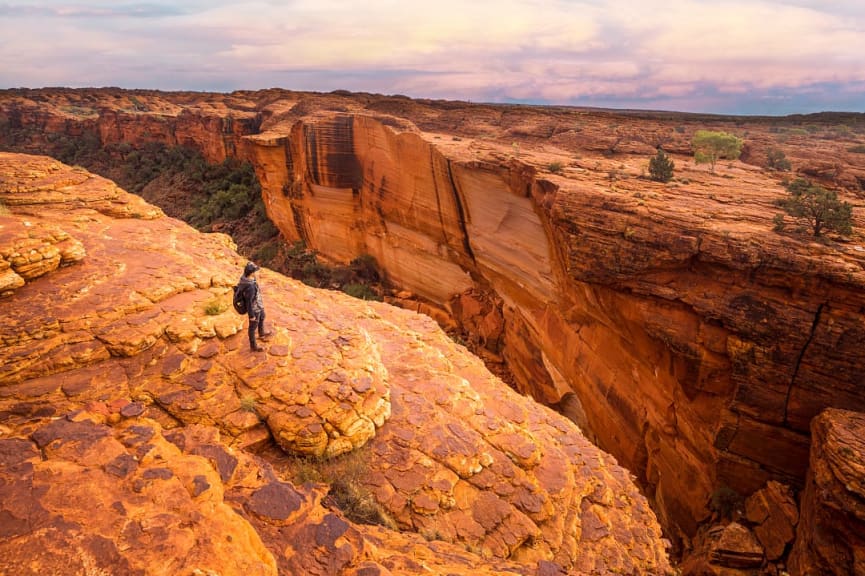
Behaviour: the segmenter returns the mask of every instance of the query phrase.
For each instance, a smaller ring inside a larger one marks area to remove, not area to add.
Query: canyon
[[[228,235],[200,233],[103,178],[45,157],[0,153],[0,277],[4,294],[0,354],[0,572],[12,574],[341,574],[352,576],[403,574],[668,574],[667,542],[653,512],[625,469],[590,443],[570,420],[507,387],[425,315],[308,286],[268,270],[260,272],[271,336],[263,352],[250,352],[243,317],[230,306],[232,288],[245,264]],[[376,512],[358,521],[333,503],[336,498]],[[309,470],[330,465],[340,481],[320,482]]]
[[[860,209],[865,183],[865,154],[853,151],[865,141],[864,115],[827,114],[784,118],[740,118],[648,112],[482,105],[352,93],[313,94],[278,90],[216,94],[59,89],[0,92],[0,120],[9,148],[40,154],[56,135],[97,138],[101,144],[155,142],[198,149],[213,163],[231,157],[253,163],[267,212],[287,243],[301,241],[335,264],[371,254],[398,293],[390,300],[465,331],[479,356],[507,367],[517,391],[565,413],[589,438],[635,475],[669,537],[687,547],[703,525],[713,519],[712,499],[723,487],[746,499],[776,481],[797,491],[806,489],[813,418],[829,407],[865,412],[862,376],[865,365],[865,242]],[[854,235],[818,241],[807,235],[772,230],[785,174],[763,168],[770,150],[782,149],[796,173],[832,187],[854,204]],[[740,134],[746,145],[740,160],[719,162],[715,172],[692,161],[690,141],[700,128]],[[676,161],[676,178],[666,185],[645,179],[646,164],[659,145]]]

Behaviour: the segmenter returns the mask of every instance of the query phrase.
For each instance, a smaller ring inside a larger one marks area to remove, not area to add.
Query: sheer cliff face
[[[770,233],[774,182],[751,171],[737,169],[744,186],[704,181],[693,190],[659,189],[652,183],[628,181],[606,187],[586,179],[537,174],[527,161],[499,156],[500,161],[468,156],[457,139],[396,129],[371,116],[341,114],[296,122],[288,137],[260,144],[249,152],[261,172],[269,214],[288,238],[300,238],[329,258],[343,262],[364,253],[374,255],[393,282],[461,316],[461,295],[483,293],[501,303],[505,330],[496,341],[523,391],[546,403],[559,403],[593,437],[645,480],[667,525],[689,534],[706,514],[709,494],[723,484],[747,495],[773,477],[800,484],[807,466],[809,420],[827,404],[865,408],[857,383],[861,363],[863,258],[858,251],[819,245]],[[658,199],[646,203],[640,190]]]
[[[668,120],[623,114],[424,103],[366,95],[344,96],[268,92],[215,97],[197,103],[191,96],[138,98],[175,129],[157,133],[169,143],[181,133],[215,160],[232,153],[254,162],[269,215],[289,241],[300,239],[329,259],[344,262],[362,254],[373,254],[392,282],[437,305],[477,335],[480,345],[506,359],[521,391],[558,407],[642,480],[670,532],[692,534],[698,521],[707,517],[709,495],[724,484],[746,495],[773,478],[801,487],[808,461],[810,419],[827,405],[865,411],[861,385],[865,336],[865,252],[858,243],[817,243],[804,236],[772,233],[773,201],[783,195],[779,177],[742,162],[719,164],[716,175],[676,155],[677,182],[664,186],[639,177],[656,145],[686,155],[693,130],[708,128],[748,134],[745,159],[758,165],[768,149],[780,145],[800,173],[816,177],[831,174],[835,185],[854,191],[865,181],[865,155],[848,153],[849,142],[791,136],[782,140],[769,124],[685,117]],[[17,101],[14,106],[0,99],[0,110],[17,109],[17,122],[57,123],[58,113]],[[57,130],[77,129],[91,121],[106,135],[105,113],[88,118],[65,118]],[[126,135],[134,136],[130,112],[123,113]]]

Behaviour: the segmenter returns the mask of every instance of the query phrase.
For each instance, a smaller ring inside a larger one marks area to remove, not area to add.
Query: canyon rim
[[[744,501],[779,483],[797,495],[833,475],[808,468],[827,454],[812,442],[811,423],[826,408],[864,411],[865,261],[859,208],[865,179],[865,118],[858,114],[755,118],[517,106],[489,106],[348,93],[314,94],[275,90],[219,94],[59,89],[0,93],[3,148],[38,154],[50,153],[61,143],[92,141],[101,149],[150,143],[193,148],[214,164],[233,157],[253,166],[267,215],[287,245],[300,241],[334,264],[369,254],[395,288],[392,302],[427,313],[467,334],[479,355],[506,368],[517,391],[567,415],[583,433],[634,475],[670,539],[687,548],[707,539],[701,528],[720,520],[716,497],[727,490]],[[258,381],[296,381],[290,358],[303,363],[304,337],[285,340],[285,366],[201,365],[236,348],[237,320],[218,316],[211,327],[179,317],[229,285],[223,268],[178,275],[178,286],[156,269],[124,283],[123,306],[112,321],[73,321],[76,309],[55,310],[47,303],[94,260],[124,261],[93,231],[74,233],[82,224],[45,221],[32,230],[22,222],[90,187],[95,177],[42,160],[11,156],[4,158],[5,254],[26,238],[42,256],[24,267],[10,255],[4,272],[16,311],[29,301],[51,310],[54,325],[3,314],[12,336],[4,337],[4,403],[9,438],[32,437],[37,449],[73,442],[37,466],[35,447],[22,445],[15,465],[29,464],[34,487],[43,468],[64,464],[105,469],[111,463],[81,459],[96,443],[76,437],[85,426],[121,458],[130,424],[113,414],[111,402],[146,405],[150,433],[171,443],[178,427],[186,437],[205,426],[211,447],[217,431],[237,447],[259,432],[289,451],[348,452],[370,444],[379,458],[405,474],[379,480],[377,496],[399,525],[539,570],[549,562],[568,570],[666,570],[662,544],[646,509],[614,519],[605,511],[631,490],[626,472],[594,472],[594,494],[570,500],[583,514],[554,521],[557,498],[577,498],[548,487],[544,467],[574,458],[573,443],[555,439],[560,421],[540,408],[524,408],[518,393],[498,401],[497,439],[454,431],[459,382],[492,378],[446,352],[450,364],[419,377],[409,366],[434,362],[411,355],[349,311],[347,319],[317,319],[320,348],[346,330],[348,354],[310,350],[323,379],[330,390],[306,414],[295,392],[270,390],[257,419],[227,389],[259,390]],[[854,234],[822,240],[774,229],[775,201],[785,195],[783,179],[801,175],[836,190],[854,205]],[[94,198],[71,201],[119,222],[124,234],[138,234],[153,221],[164,227],[151,233],[161,270],[175,266],[155,237],[177,235],[157,210],[104,184]],[[492,478],[474,486],[463,507],[441,508],[470,470],[480,466],[481,440],[509,457],[507,490]],[[739,160],[720,161],[714,171],[693,162],[691,147],[693,133],[704,128],[738,134],[746,144]],[[412,419],[429,413],[407,383],[424,378],[443,395],[435,417],[448,433],[435,433]],[[819,540],[800,535],[795,544],[797,566],[829,565],[846,574],[841,555],[822,565]],[[646,164],[659,146],[675,159],[675,178],[665,185],[645,178]],[[256,554],[279,564],[260,519],[246,504],[253,528]],[[476,505],[499,515],[468,527],[453,517],[495,493],[497,502]],[[831,439],[833,426],[855,430],[856,417],[828,411],[816,437]],[[285,283],[285,292],[319,310],[334,297]],[[349,421],[328,404],[348,382],[354,384]],[[426,334],[435,328],[404,313],[388,324]],[[245,489],[222,477],[227,517]],[[106,390],[105,365],[126,383],[125,396],[112,397]],[[765,168],[772,150],[782,150],[793,166],[790,173]],[[817,497],[803,498],[792,531],[819,521],[806,515]],[[228,270],[242,262],[223,237],[220,260]],[[861,463],[859,447],[835,446],[833,455]],[[837,525],[861,526],[862,515],[846,506]],[[862,553],[862,538],[843,537],[851,559]],[[114,284],[97,281],[89,290],[115,299]],[[635,524],[643,530],[623,548],[620,531]],[[793,548],[793,535],[779,546],[784,558]],[[34,187],[43,171],[58,181]],[[486,402],[474,397],[474,411],[488,410]],[[304,312],[286,304],[285,318]],[[232,411],[214,398],[238,403]],[[57,405],[41,416],[38,405]],[[358,566],[357,554],[341,567]]]

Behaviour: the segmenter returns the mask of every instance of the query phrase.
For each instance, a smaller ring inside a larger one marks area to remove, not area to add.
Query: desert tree
[[[716,131],[700,130],[694,134],[692,141],[692,147],[695,157],[696,163],[709,163],[711,171],[714,172],[715,164],[717,160],[722,158],[735,160],[739,158],[742,150],[743,143],[742,139],[728,133]]]
[[[771,170],[780,171],[789,171],[791,168],[791,164],[783,151],[777,148],[772,148],[767,151],[766,167]]]
[[[667,156],[663,149],[659,147],[655,156],[650,159],[648,169],[651,180],[667,183],[673,178],[674,163],[672,159]]]
[[[790,196],[777,201],[777,205],[790,215],[807,226],[815,237],[819,237],[824,230],[830,230],[842,235],[849,235],[852,231],[852,207],[850,203],[839,200],[836,191],[828,190],[803,178],[798,178],[786,186]],[[779,214],[775,218],[775,230],[783,229],[783,215]]]

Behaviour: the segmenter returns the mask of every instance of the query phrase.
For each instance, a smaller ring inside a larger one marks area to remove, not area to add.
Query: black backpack
[[[232,303],[235,310],[238,314],[244,315],[248,313],[247,304],[245,297],[245,292],[244,287],[241,287],[240,284],[233,286],[233,298]]]

